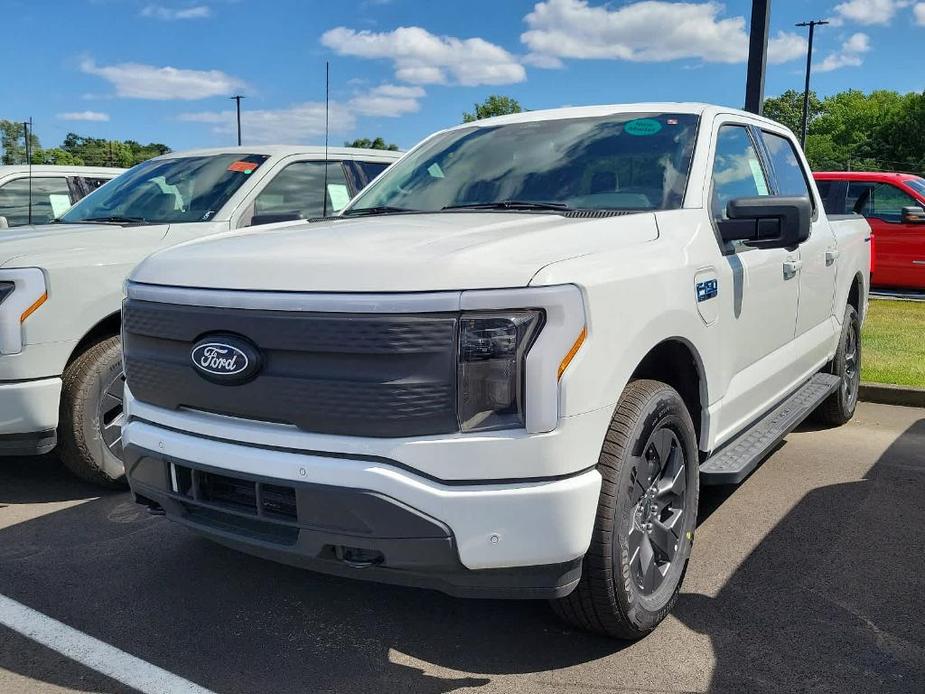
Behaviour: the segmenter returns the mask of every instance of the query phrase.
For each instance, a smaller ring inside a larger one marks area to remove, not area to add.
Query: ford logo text
[[[242,383],[251,379],[259,369],[260,355],[256,348],[248,340],[229,335],[212,335],[201,340],[194,345],[190,353],[193,366],[202,377],[217,383],[233,384]]]

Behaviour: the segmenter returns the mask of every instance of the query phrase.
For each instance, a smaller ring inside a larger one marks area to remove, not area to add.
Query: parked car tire
[[[690,555],[696,521],[699,487],[699,464],[697,438],[691,417],[680,395],[666,383],[650,380],[632,381],[621,395],[603,444],[597,467],[603,478],[596,519],[589,550],[584,557],[580,582],[571,594],[551,603],[557,614],[571,624],[588,631],[623,639],[640,639],[654,629],[671,610],[677,598]]]
[[[113,488],[126,486],[125,473],[121,455],[121,424],[123,416],[122,401],[125,380],[122,367],[120,339],[114,336],[96,343],[87,349],[68,365],[64,372],[59,425],[58,455],[66,467],[78,477],[95,484]]]
[[[862,347],[861,342],[861,327],[859,315],[853,306],[848,305],[845,311],[841,336],[835,356],[827,370],[841,379],[838,389],[821,404],[814,414],[814,419],[820,423],[833,426],[843,425],[853,417],[857,405],[859,393]]]

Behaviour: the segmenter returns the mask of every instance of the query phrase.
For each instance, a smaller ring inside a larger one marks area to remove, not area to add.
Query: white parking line
[[[0,623],[13,630],[73,660],[134,689],[147,694],[213,694],[209,690],[138,658],[51,618],[12,599],[0,594]]]

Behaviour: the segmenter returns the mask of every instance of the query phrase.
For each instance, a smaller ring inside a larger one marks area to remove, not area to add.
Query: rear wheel
[[[120,487],[125,485],[125,475],[122,461],[121,426],[123,418],[123,406],[124,376],[122,368],[120,340],[115,336],[96,343],[85,351],[67,367],[63,376],[63,387],[59,425],[59,438],[58,455],[66,467],[84,480],[108,487]]]
[[[861,361],[862,352],[860,319],[854,306],[847,305],[844,317],[842,332],[836,354],[829,367],[829,372],[839,377],[840,381],[838,389],[823,402],[814,414],[815,419],[822,423],[834,426],[843,425],[853,417],[859,399]]]
[[[696,520],[699,487],[698,450],[694,428],[686,406],[677,392],[665,383],[639,379],[629,384],[621,397],[606,436],[597,467],[603,478],[595,525],[590,546],[583,562],[581,581],[571,594],[552,603],[558,615],[579,628],[617,638],[638,639],[652,631],[667,615],[675,603],[689,559]]]

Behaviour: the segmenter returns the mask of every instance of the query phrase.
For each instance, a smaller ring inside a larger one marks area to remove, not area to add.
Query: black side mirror
[[[921,224],[925,223],[925,209],[919,206],[908,206],[901,209],[901,222],[908,224]]]
[[[249,226],[254,226],[284,222],[289,221],[296,221],[302,219],[301,215],[297,212],[288,212],[284,213],[273,213],[254,215],[252,218]]]
[[[757,248],[789,248],[798,246],[809,238],[811,229],[812,206],[808,197],[778,197],[765,196],[731,199],[727,205],[727,219],[718,223],[720,233],[724,241],[743,241],[746,245]]]

